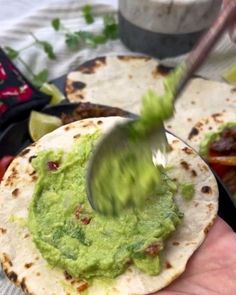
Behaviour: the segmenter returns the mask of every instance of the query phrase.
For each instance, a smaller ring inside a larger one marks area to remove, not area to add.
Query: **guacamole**
[[[127,123],[119,128],[124,128],[129,137],[125,146],[109,153],[107,152],[105,161],[101,163],[100,169],[97,171],[92,183],[91,192],[93,196],[93,206],[95,210],[105,215],[118,215],[123,209],[132,207],[141,208],[145,205],[148,197],[155,195],[155,187],[161,185],[160,172],[154,165],[152,157],[152,153],[156,146],[152,147],[153,142],[149,135],[157,128],[163,125],[163,121],[171,117],[174,111],[174,98],[175,86],[182,74],[185,66],[181,65],[164,80],[164,95],[159,95],[152,90],[148,90],[143,97],[142,102],[141,114],[140,119]]]
[[[185,200],[188,201],[192,200],[193,197],[195,192],[195,188],[193,184],[191,183],[184,183],[180,185],[180,193]]]
[[[173,199],[176,187],[163,170],[158,172],[160,183],[154,188],[155,194],[147,196],[146,206],[141,209],[135,208],[123,210],[116,218],[105,217],[95,212],[91,207],[87,199],[85,187],[85,179],[87,160],[99,134],[95,134],[81,137],[79,143],[75,143],[71,151],[66,153],[60,150],[41,151],[32,162],[33,166],[37,173],[38,177],[29,210],[28,223],[34,242],[44,258],[53,266],[61,268],[74,277],[89,279],[95,277],[115,277],[125,271],[129,265],[133,264],[139,269],[151,275],[156,275],[162,270],[159,255],[164,246],[164,241],[175,229],[180,222],[182,215],[179,211]]]
[[[93,202],[93,205],[96,210],[104,215],[110,215],[117,216],[125,208],[131,208],[133,207],[140,208],[144,207],[148,197],[154,196],[156,193],[156,189],[160,182],[160,169],[154,166],[152,159],[152,155],[150,147],[137,146],[139,147],[130,147],[119,152],[117,151],[115,155],[107,155],[109,162],[105,161],[101,163],[100,171],[98,171],[94,180],[93,188],[96,192]],[[100,182],[102,178],[104,181]]]

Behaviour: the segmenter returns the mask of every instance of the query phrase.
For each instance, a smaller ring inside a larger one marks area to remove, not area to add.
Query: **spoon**
[[[94,210],[100,211],[102,213],[100,208],[98,208],[96,200],[97,196],[97,191],[95,187],[97,172],[104,168],[102,165],[107,160],[109,165],[109,157],[114,157],[124,149],[134,152],[140,151],[142,154],[143,149],[147,148],[153,151],[154,163],[165,166],[166,162],[166,152],[168,148],[168,144],[162,120],[160,121],[143,136],[137,139],[135,145],[130,133],[139,119],[126,121],[125,123],[117,125],[108,132],[100,141],[96,146],[90,159],[88,165],[86,182],[87,190],[87,196],[90,203]],[[214,46],[228,27],[235,17],[236,11],[236,1],[231,1],[224,7],[216,20],[210,28],[201,39],[197,46],[192,50],[184,62],[179,66],[184,69],[181,74],[180,78],[176,81],[172,90],[172,101],[174,102],[184,88],[191,77],[200,67],[206,59]],[[105,182],[109,182],[108,178]]]

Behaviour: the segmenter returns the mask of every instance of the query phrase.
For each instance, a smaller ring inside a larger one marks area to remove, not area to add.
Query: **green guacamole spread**
[[[105,217],[93,211],[88,202],[85,189],[85,177],[87,161],[98,134],[81,137],[80,142],[75,144],[70,152],[66,153],[60,150],[41,151],[32,162],[38,177],[29,211],[28,222],[33,239],[40,252],[50,265],[60,267],[74,277],[86,278],[101,277],[115,277],[123,272],[130,264],[134,264],[137,268],[151,275],[156,275],[162,270],[159,255],[164,246],[164,241],[175,229],[180,222],[182,215],[178,210],[173,199],[176,187],[163,170],[158,172],[160,183],[153,188],[154,194],[147,197],[146,207],[140,209],[136,208],[123,210],[121,214],[115,218]]]

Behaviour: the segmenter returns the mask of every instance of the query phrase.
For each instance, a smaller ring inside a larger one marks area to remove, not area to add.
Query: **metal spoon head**
[[[129,120],[122,124],[118,124],[114,127],[106,134],[105,134],[97,144],[89,160],[87,172],[86,182],[87,196],[90,203],[93,209],[103,214],[96,204],[97,197],[98,198],[94,183],[98,172],[101,168],[101,164],[105,161],[111,157],[116,157],[117,153],[121,153],[124,149],[134,151],[133,148],[137,149],[141,152],[143,148],[151,150],[153,155],[153,162],[160,165],[165,166],[166,162],[166,152],[168,148],[168,144],[166,136],[163,125],[161,124],[145,137],[138,138],[137,145],[135,145],[130,132],[133,126],[136,122],[136,120]],[[112,167],[110,167],[111,175],[112,178]],[[109,182],[109,179],[105,180]]]

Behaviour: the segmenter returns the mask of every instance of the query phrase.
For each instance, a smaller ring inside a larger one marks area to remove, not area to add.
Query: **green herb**
[[[33,76],[32,82],[35,86],[40,88],[45,82],[47,82],[49,74],[48,70],[46,69],[43,70],[37,74]]]
[[[103,44],[107,42],[107,39],[105,35],[103,34],[98,34],[100,35],[95,35],[94,38],[94,42],[98,45],[99,44]]]
[[[83,14],[84,17],[87,24],[92,24],[94,22],[94,18],[92,14],[92,9],[91,5],[85,5],[82,10]]]
[[[96,47],[97,44],[95,38],[96,35],[90,32],[84,31],[80,31],[77,33],[80,38],[81,41],[87,45],[94,47]]]
[[[71,49],[75,49],[79,47],[80,45],[85,44],[92,47],[96,47],[98,44],[102,44],[106,42],[107,40],[107,39],[103,34],[97,35],[91,32],[85,31],[80,31],[78,32],[66,33],[65,37],[67,38],[65,39],[67,46]]]
[[[52,20],[51,24],[55,31],[59,31],[61,26],[60,19],[58,18],[56,18]]]
[[[31,33],[31,35],[35,41],[35,43],[39,45],[44,51],[47,55],[49,59],[56,59],[56,56],[53,49],[52,45],[47,41],[43,40],[39,40],[35,35]]]
[[[113,39],[113,40],[118,38],[119,34],[118,30],[118,26],[115,17],[112,15],[105,15],[103,19],[104,25],[103,33],[106,37],[108,39]]]
[[[48,56],[49,59],[56,59],[56,55],[55,54],[52,46],[49,42],[45,41],[38,41],[37,43],[43,48],[45,52]]]
[[[12,60],[16,59],[19,55],[20,52],[10,47],[6,47],[4,48],[8,57]]]
[[[65,41],[67,45],[70,49],[76,49],[78,47],[81,40],[77,33],[71,32],[73,33],[66,33],[65,36]]]

